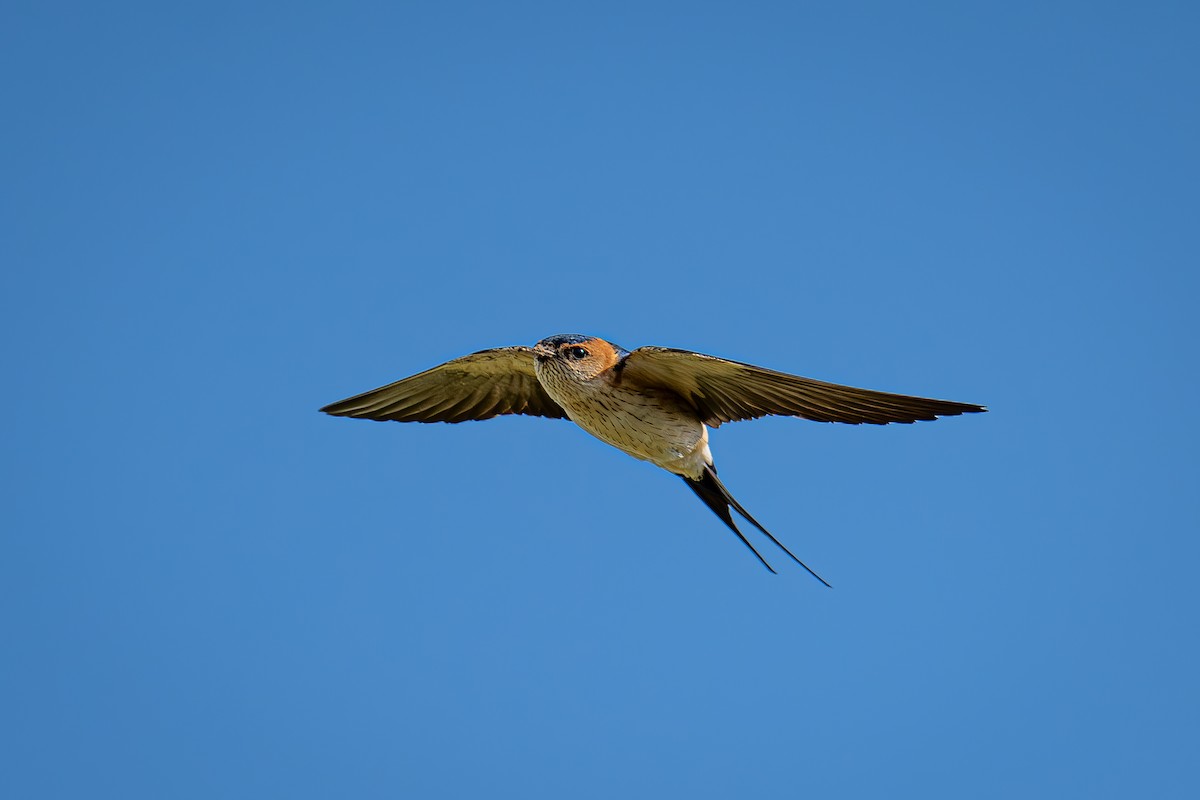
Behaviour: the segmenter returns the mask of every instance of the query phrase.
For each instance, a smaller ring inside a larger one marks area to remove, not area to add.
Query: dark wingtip
[[[962,407],[960,413],[987,413],[989,410],[986,406],[966,403],[957,404]]]
[[[367,395],[375,394],[378,390],[371,390],[373,391],[357,395],[327,404],[317,410],[318,412],[328,414],[333,416],[350,417],[359,416],[359,412],[363,411],[362,399]]]
[[[948,401],[937,401],[942,404],[941,407],[934,409],[928,418],[922,418],[922,421],[928,421],[939,418],[971,413],[985,413],[989,410],[986,406]]]

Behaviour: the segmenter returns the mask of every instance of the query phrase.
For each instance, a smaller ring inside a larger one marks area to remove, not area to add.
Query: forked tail
[[[730,512],[731,507],[766,536],[795,561],[825,586],[830,587],[828,583],[803,562],[750,515],[732,496],[718,478],[715,469],[708,465],[699,481],[683,476],[684,481],[706,504],[738,537],[754,554],[769,571],[776,572],[735,525]]]

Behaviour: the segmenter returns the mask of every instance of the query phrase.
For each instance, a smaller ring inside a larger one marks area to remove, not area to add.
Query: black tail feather
[[[830,587],[828,583],[796,556],[757,521],[732,496],[717,477],[715,469],[709,465],[699,481],[683,476],[684,481],[705,503],[740,539],[770,572],[776,572],[736,526],[730,513],[731,507],[770,539],[776,545],[825,586]]]
[[[683,476],[684,481],[705,503],[739,538],[771,573],[777,573],[771,566],[736,526],[729,511],[730,504],[718,488],[713,486],[706,473],[705,477],[698,481]]]

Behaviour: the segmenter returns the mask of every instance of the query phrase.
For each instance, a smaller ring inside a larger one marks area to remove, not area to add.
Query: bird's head
[[[561,334],[541,340],[533,348],[538,371],[547,370],[577,382],[591,380],[620,361],[629,352],[600,338],[577,334]]]

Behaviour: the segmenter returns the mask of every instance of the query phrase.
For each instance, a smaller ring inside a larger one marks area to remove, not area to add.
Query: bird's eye
[[[586,349],[581,347],[572,347],[567,350],[568,357],[576,360],[580,360],[587,357],[588,353]]]

